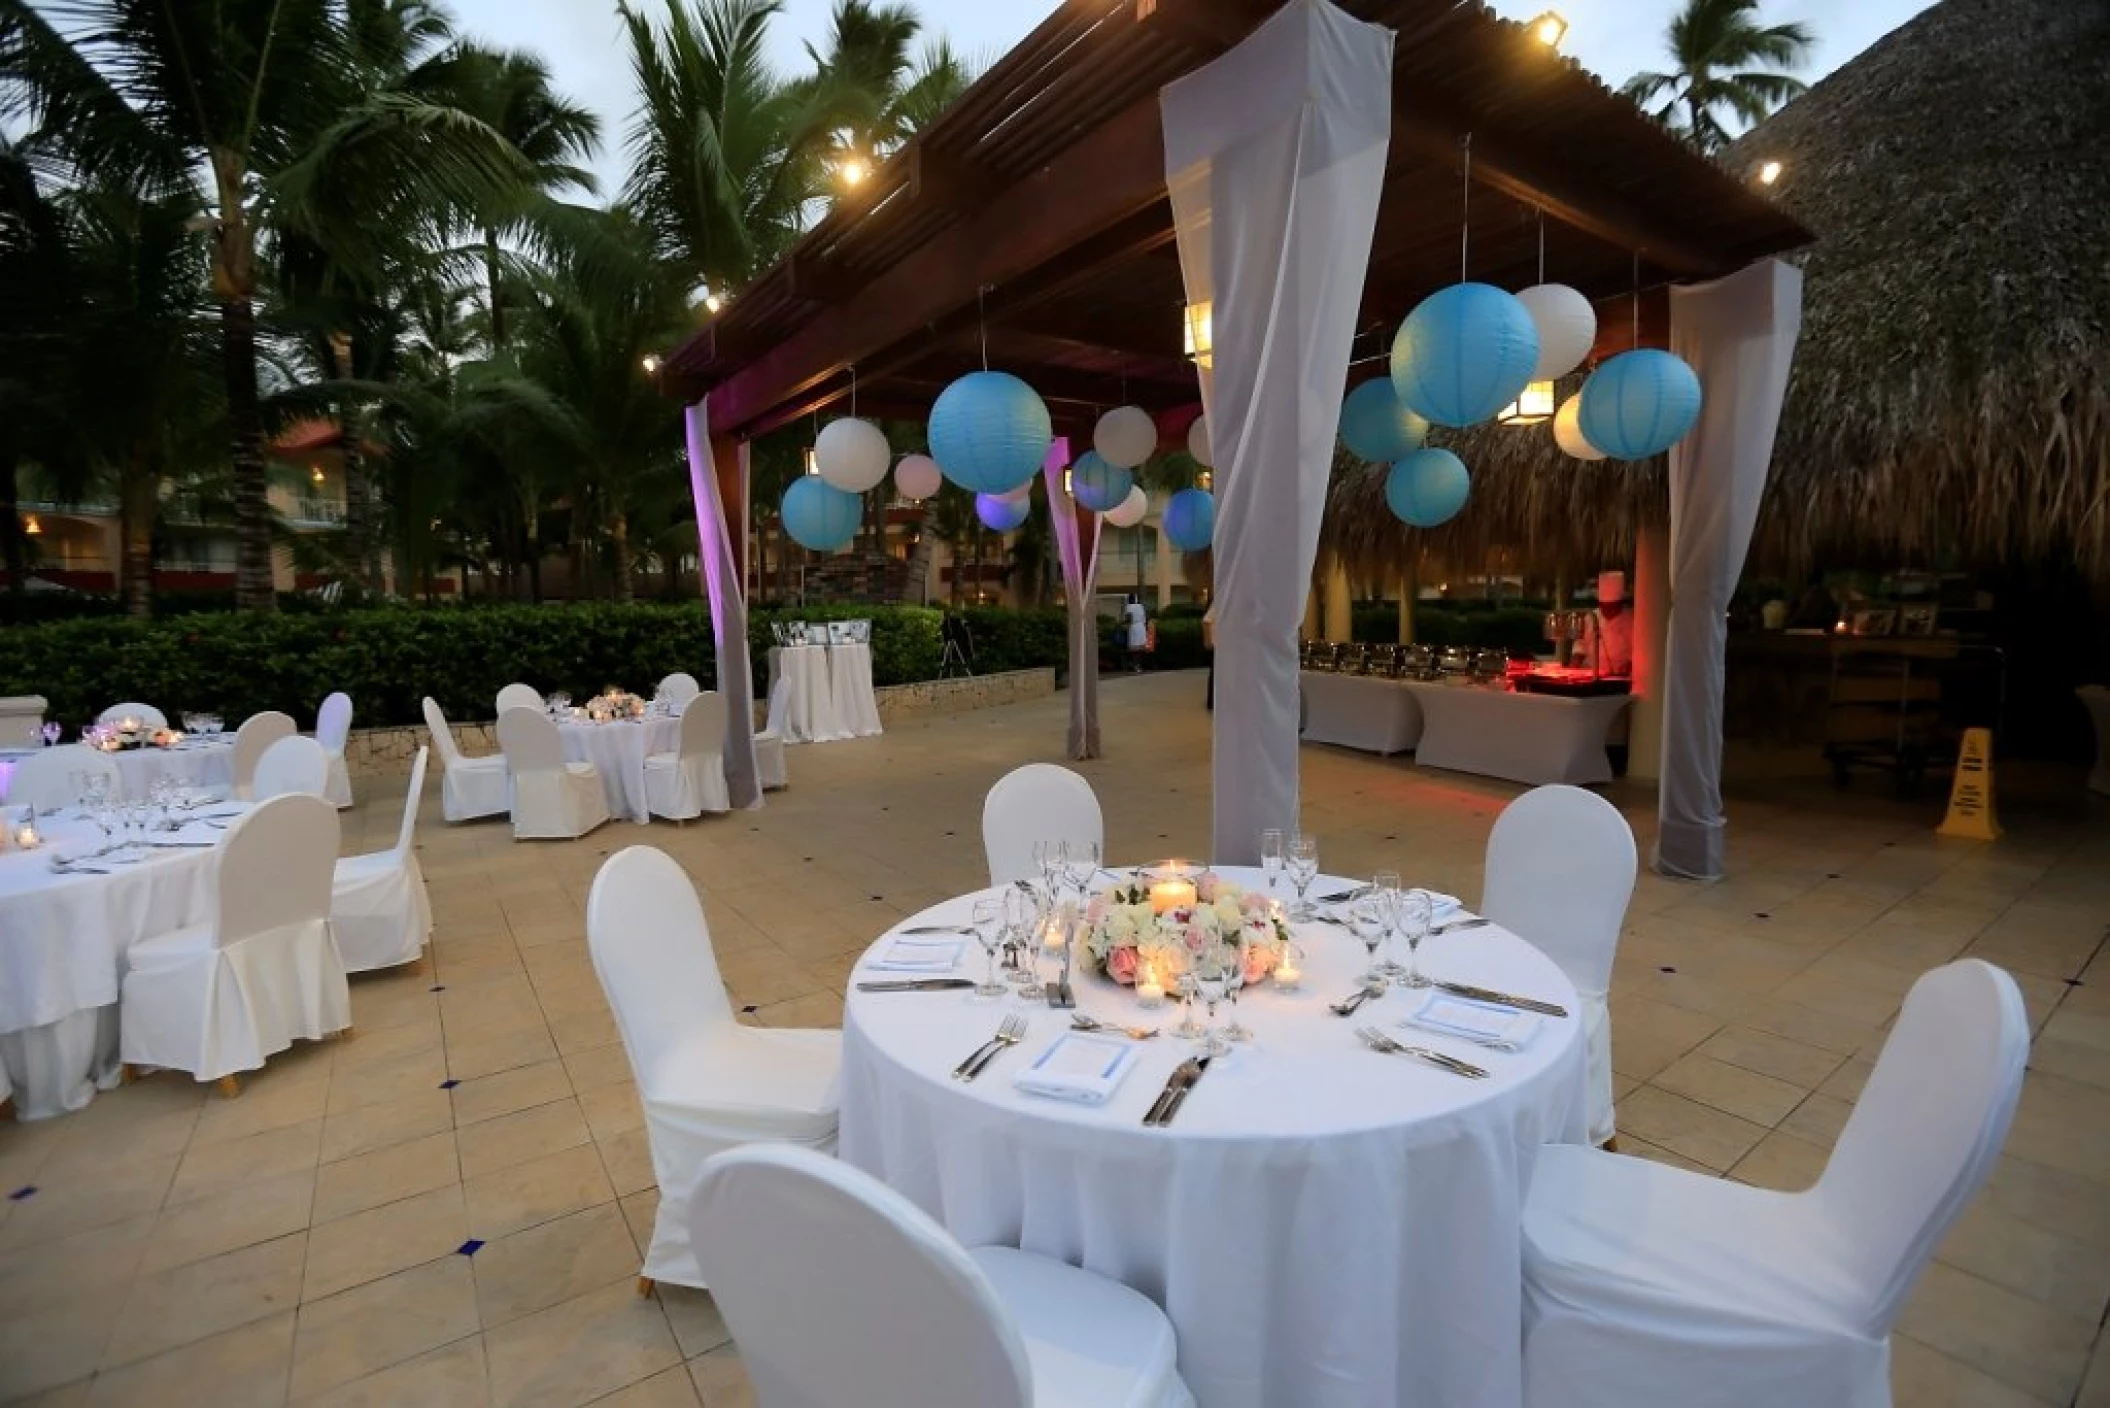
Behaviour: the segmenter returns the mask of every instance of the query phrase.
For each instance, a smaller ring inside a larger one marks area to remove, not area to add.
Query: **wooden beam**
[[[911,201],[921,205],[938,204],[964,211],[979,209],[1001,185],[1000,181],[976,163],[959,156],[931,150],[919,144],[909,148],[908,194]]]
[[[791,296],[829,304],[841,303],[852,297],[865,286],[867,280],[820,254],[795,253],[784,262]]]

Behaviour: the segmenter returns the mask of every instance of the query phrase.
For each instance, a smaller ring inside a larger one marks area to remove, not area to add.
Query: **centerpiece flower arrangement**
[[[1111,886],[1093,896],[1086,907],[1084,947],[1089,958],[1111,979],[1126,986],[1151,981],[1170,988],[1211,944],[1244,943],[1244,983],[1259,983],[1283,961],[1292,937],[1278,904],[1262,893],[1252,892],[1206,871],[1195,880],[1193,901],[1162,908],[1153,904],[1149,882],[1140,879]]]
[[[604,722],[625,718],[642,717],[646,710],[646,701],[611,684],[603,693],[590,699],[586,706],[587,716],[596,722]]]

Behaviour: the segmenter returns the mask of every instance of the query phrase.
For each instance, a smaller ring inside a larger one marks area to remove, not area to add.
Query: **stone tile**
[[[471,1234],[461,1185],[449,1185],[320,1225],[312,1230],[301,1300],[315,1300],[453,1253]]]
[[[2075,1318],[2098,1324],[2110,1302],[2110,1258],[2087,1243],[2023,1222],[1980,1197],[1950,1231],[1937,1252],[1939,1260]]]
[[[45,1311],[61,1303],[121,1301],[136,1274],[159,1217],[148,1212],[126,1220],[32,1243],[0,1255],[0,1322]]]
[[[164,1352],[295,1307],[300,1297],[302,1264],[306,1253],[307,1235],[297,1234],[140,1277],[117,1315],[102,1362],[105,1369],[147,1359]]]
[[[597,1145],[610,1182],[618,1195],[629,1195],[656,1184],[648,1131],[641,1126],[598,1141]]]
[[[451,1077],[466,1081],[555,1059],[559,1053],[545,1023],[537,1021],[533,1027],[458,1040],[450,1036],[446,1044],[448,1068]]]
[[[2015,1156],[2098,1179],[2110,1178],[2110,1093],[2081,1082],[2034,1070],[2028,1074],[2005,1150]]]
[[[1647,1086],[1620,1105],[1617,1116],[1622,1135],[1629,1134],[1687,1158],[1716,1173],[1725,1172],[1751,1150],[1765,1134],[1765,1127],[1667,1091]]]
[[[681,1362],[680,1351],[656,1300],[636,1296],[633,1277],[626,1278],[486,1333],[492,1400],[498,1408],[533,1408],[581,1403],[639,1382]]]
[[[444,1131],[321,1166],[317,1176],[313,1220],[317,1225],[460,1181],[460,1171],[452,1133]]]
[[[92,1297],[46,1302],[28,1312],[0,1317],[0,1401],[12,1401],[83,1380],[95,1371],[111,1331],[107,1301]]]
[[[699,1408],[701,1400],[686,1365],[677,1365],[596,1401],[596,1408]]]
[[[1828,1148],[1777,1130],[1770,1133],[1734,1166],[1729,1176],[1738,1181],[1782,1192],[1802,1192],[1813,1186],[1824,1170],[1829,1156]]]
[[[85,1400],[94,1408],[162,1408],[169,1404],[197,1400],[201,1386],[209,1385],[213,1408],[276,1408],[285,1401],[292,1351],[295,1314],[291,1309],[144,1360],[97,1375]]]
[[[547,1061],[464,1082],[452,1091],[456,1125],[460,1127],[569,1097],[574,1093],[561,1061],[552,1059]]]
[[[601,1085],[581,1095],[579,1102],[594,1138],[605,1141],[627,1130],[641,1128],[646,1120],[635,1085],[627,1080]]]
[[[160,1214],[139,1266],[142,1272],[155,1272],[303,1231],[308,1227],[315,1188],[315,1175],[303,1170],[255,1181],[214,1196],[169,1207]]]
[[[484,1349],[481,1335],[473,1335],[302,1402],[304,1408],[462,1408],[489,1402]]]
[[[1987,1204],[2041,1229],[2080,1240],[2110,1257],[2110,1181],[2053,1168],[2005,1153],[1997,1160],[1983,1197]]]
[[[11,1205],[7,1221],[0,1225],[0,1253],[11,1253],[35,1243],[124,1222],[161,1208],[180,1163],[180,1156],[166,1155],[106,1167],[95,1174],[40,1189],[33,1198]]]
[[[452,1255],[301,1305],[292,1362],[292,1395],[296,1400],[337,1389],[475,1333],[479,1329],[474,1279],[469,1258]]]
[[[664,1308],[683,1355],[690,1358],[730,1344],[732,1337],[710,1292],[662,1283],[655,1292]]]
[[[2068,1316],[1940,1262],[1930,1264],[1900,1316],[1896,1329],[1986,1374],[2048,1403],[2069,1403],[2080,1386],[2098,1326]]]
[[[613,1202],[615,1196],[597,1150],[592,1145],[582,1145],[486,1174],[465,1184],[471,1234],[488,1242],[508,1234],[597,1204]]]
[[[287,1173],[312,1171],[317,1162],[323,1120],[317,1118],[228,1141],[193,1146],[184,1157],[166,1199],[171,1206],[206,1198]]]
[[[1829,1149],[1843,1129],[1852,1108],[1846,1101],[1815,1093],[1805,1099],[1779,1124],[1782,1131]]]
[[[1716,1033],[1698,1048],[1698,1054],[1771,1077],[1807,1091],[1817,1089],[1844,1062],[1838,1053],[1754,1028],[1732,1025]]]
[[[391,1105],[415,1098],[437,1088],[448,1078],[442,1049],[429,1046],[361,1069],[355,1079],[333,1082],[325,1112],[332,1117],[368,1106]]]
[[[477,1305],[482,1326],[487,1330],[608,1284],[626,1274],[637,1275],[640,1259],[618,1207],[611,1201],[489,1241],[473,1258]]]
[[[641,1258],[648,1252],[654,1231],[659,1199],[658,1189],[654,1187],[620,1198],[619,1204]]]
[[[105,1095],[86,1111],[45,1124],[59,1135],[36,1164],[35,1173],[51,1183],[100,1176],[115,1163],[182,1154],[189,1145],[199,1119],[199,1101],[185,1101],[180,1108],[126,1110],[75,1129],[69,1121],[116,1105],[120,1096],[154,1082],[143,1082]]]
[[[2044,1402],[1906,1336],[1898,1333],[1892,1337],[1892,1385],[1894,1402],[1902,1408],[2009,1408],[2044,1408]]]
[[[1712,1035],[1722,1024],[1714,1017],[1665,1004],[1644,1001],[1630,1004],[1614,1015],[1612,1023],[1612,1061],[1615,1070],[1647,1081]]]
[[[564,1062],[574,1088],[582,1095],[604,1086],[633,1082],[633,1072],[626,1051],[619,1041],[565,1055]]]
[[[431,1086],[382,1103],[366,1104],[325,1116],[319,1158],[325,1164],[365,1154],[453,1128],[452,1097],[435,1082]]]
[[[536,1158],[590,1142],[591,1134],[578,1100],[563,1099],[472,1124],[456,1132],[462,1176],[467,1181]]]
[[[1719,1176],[1717,1171],[1622,1130],[1616,1136],[1617,1153],[1630,1157],[1640,1158],[1712,1177]]]
[[[1801,1087],[1695,1052],[1686,1055],[1653,1080],[1654,1087],[1678,1094],[1761,1125],[1776,1125],[1809,1094]]]
[[[274,1065],[285,1058],[283,1054],[264,1070],[244,1075],[240,1097],[232,1099],[217,1097],[205,1102],[197,1118],[192,1147],[240,1139],[321,1119],[331,1082],[331,1071],[328,1067],[281,1073]]]
[[[757,1401],[745,1370],[732,1347],[728,1346],[691,1359],[688,1366],[694,1385],[705,1408],[753,1408]]]

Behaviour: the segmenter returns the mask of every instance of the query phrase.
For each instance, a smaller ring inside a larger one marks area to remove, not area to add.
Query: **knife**
[[[933,991],[971,988],[975,986],[974,980],[963,978],[924,978],[900,980],[860,981],[856,985],[858,991],[871,992],[910,992]]]
[[[1169,1077],[1164,1088],[1144,1117],[1143,1123],[1147,1126],[1159,1125],[1164,1110],[1191,1079],[1198,1077],[1201,1068],[1198,1058],[1190,1058],[1179,1065]]]
[[[1459,983],[1438,981],[1434,986],[1453,995],[1556,1017],[1565,1017],[1569,1015],[1566,1008],[1549,1002]]]
[[[1211,1063],[1214,1057],[1205,1055],[1196,1059],[1196,1070],[1182,1085],[1174,1095],[1161,1116],[1159,1122],[1160,1127],[1169,1126],[1176,1117],[1182,1107],[1186,1098]]]

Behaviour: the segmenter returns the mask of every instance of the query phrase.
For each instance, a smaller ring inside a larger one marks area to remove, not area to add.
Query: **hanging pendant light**
[[[1551,418],[1556,410],[1555,383],[1550,380],[1537,380],[1527,384],[1517,399],[1497,412],[1496,419],[1502,425],[1525,427],[1537,425]]]

